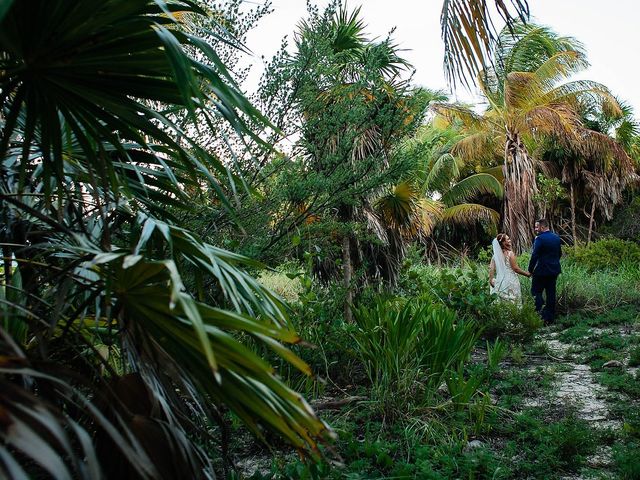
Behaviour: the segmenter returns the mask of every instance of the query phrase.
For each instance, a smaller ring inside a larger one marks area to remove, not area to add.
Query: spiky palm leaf
[[[121,478],[201,478],[213,475],[213,467],[195,440],[208,441],[210,425],[221,421],[219,410],[223,404],[237,414],[258,436],[271,429],[303,451],[317,453],[317,441],[329,432],[297,393],[290,391],[269,366],[238,339],[248,336],[309,374],[308,367],[282,345],[298,339],[289,326],[281,302],[245,271],[260,264],[207,244],[191,232],[177,226],[171,211],[190,208],[194,193],[207,184],[230,209],[221,179],[231,178],[220,161],[203,150],[194,139],[198,122],[207,122],[215,116],[225,119],[243,136],[257,138],[242,119],[265,125],[265,120],[240,93],[213,49],[175,23],[172,11],[204,14],[193,2],[149,0],[73,0],[4,2],[0,15],[0,95],[2,114],[0,149],[1,244],[5,264],[0,302],[10,321],[2,322],[31,347],[25,359],[16,343],[5,335],[0,356],[22,358],[19,370],[3,364],[0,381],[12,383],[14,396],[7,400],[3,387],[0,402],[18,412],[0,425],[0,435],[7,445],[23,450],[15,431],[34,431],[33,442],[50,444],[26,452],[33,462],[5,447],[0,448],[0,471],[18,479],[23,471],[38,475],[37,463],[56,478],[96,478],[96,469]],[[129,403],[117,386],[125,383],[133,371],[144,395]],[[70,367],[77,372],[45,376],[30,365]],[[187,111],[188,125],[174,124],[170,112],[175,109]],[[209,61],[205,64],[186,53],[195,49]],[[119,359],[117,365],[99,351],[104,347]],[[64,456],[65,465],[52,459],[53,450]],[[67,439],[55,433],[67,427]],[[128,451],[123,463],[118,448]],[[25,399],[21,408],[11,398]]]
[[[500,33],[493,51],[493,65],[479,73],[479,80],[486,95],[495,103],[501,103],[504,96],[504,80],[510,72],[529,72],[537,69],[541,62],[559,52],[573,51],[578,53],[584,67],[587,67],[586,56],[583,45],[578,41],[571,37],[560,36],[547,27],[528,23],[516,22],[511,28],[505,27]]]

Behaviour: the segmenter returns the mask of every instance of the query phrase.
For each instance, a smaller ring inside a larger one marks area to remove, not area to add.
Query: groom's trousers
[[[556,293],[556,287],[557,275],[551,276],[542,276],[534,275],[532,277],[531,292],[534,298],[536,311],[539,312],[545,323],[550,323],[554,321],[555,317]],[[543,291],[545,295],[543,299]]]

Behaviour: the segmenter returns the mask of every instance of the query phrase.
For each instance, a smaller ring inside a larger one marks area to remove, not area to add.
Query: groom
[[[535,308],[540,314],[545,323],[553,323],[555,315],[556,293],[556,280],[561,271],[560,263],[561,251],[561,241],[559,236],[549,230],[549,225],[547,219],[541,219],[535,222],[535,232],[537,236],[534,241],[532,254],[528,269],[532,276],[531,292],[535,300]],[[547,297],[543,300],[543,291]]]

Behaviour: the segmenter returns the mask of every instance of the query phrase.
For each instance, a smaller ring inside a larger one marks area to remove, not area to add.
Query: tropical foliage
[[[279,300],[245,272],[257,263],[206,243],[177,224],[168,210],[188,209],[191,195],[206,186],[228,207],[225,166],[196,142],[198,124],[224,118],[240,135],[257,138],[242,118],[267,123],[238,90],[213,49],[183,28],[173,13],[206,14],[193,3],[145,1],[82,2],[60,1],[53,11],[47,1],[16,1],[3,14],[0,38],[2,82],[1,190],[3,227],[2,362],[2,475],[19,478],[42,470],[56,478],[138,475],[156,478],[213,476],[213,464],[200,446],[207,442],[209,425],[221,423],[224,404],[261,437],[266,429],[278,432],[303,451],[316,451],[316,441],[330,432],[298,395],[289,389],[234,331],[272,349],[308,373],[308,367],[281,345],[298,342]],[[187,289],[184,274],[196,268],[195,288]],[[187,124],[172,122],[173,111],[186,111]],[[209,61],[202,62],[187,52],[197,51]]]
[[[0,7],[0,478],[177,478],[547,478],[581,471],[598,443],[612,444],[611,467],[630,476],[637,441],[635,405],[611,399],[611,417],[625,424],[602,432],[588,423],[579,407],[558,411],[555,383],[589,373],[590,383],[632,397],[640,391],[639,379],[624,369],[638,363],[637,308],[640,304],[635,185],[640,143],[633,111],[601,84],[569,78],[586,65],[586,53],[579,41],[528,22],[527,1],[444,0],[441,19],[446,73],[452,86],[478,84],[488,109],[450,104],[445,93],[415,86],[411,68],[392,36],[370,38],[361,9],[350,10],[339,0],[322,9],[309,2],[308,13],[267,66],[256,93],[244,94],[248,32],[271,11],[271,2],[245,4],[242,0],[7,0]],[[558,286],[558,325],[544,327],[530,300],[507,306],[487,289],[488,242],[502,226],[523,250],[529,241],[532,221],[545,214],[567,244],[582,238],[588,242],[568,248]],[[562,355],[566,369],[576,367],[570,376],[553,363]],[[494,12],[504,20],[504,30],[497,31]]]
[[[504,173],[504,230],[509,232],[517,250],[522,251],[530,245],[530,229],[536,218],[534,199],[537,190],[535,145],[550,139],[563,149],[564,173],[563,178],[567,179],[579,163],[591,161],[619,172],[614,178],[619,180],[623,189],[633,169],[633,165],[628,155],[618,143],[607,135],[587,128],[581,119],[581,113],[586,110],[605,112],[613,116],[622,116],[621,106],[605,86],[586,80],[562,82],[585,66],[586,60],[579,48],[570,50],[572,40],[556,36],[548,30],[529,24],[516,29],[516,41],[499,43],[503,47],[496,50],[497,66],[480,74],[480,89],[490,105],[484,114],[477,114],[468,108],[452,105],[438,105],[436,111],[464,129],[465,137],[454,147],[454,153],[471,162],[502,162]],[[506,29],[501,35],[507,37],[512,34]]]

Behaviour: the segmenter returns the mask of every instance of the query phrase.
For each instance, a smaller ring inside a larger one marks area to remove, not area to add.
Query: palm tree
[[[489,195],[502,200],[503,192],[500,180],[490,173],[480,172],[467,173],[468,168],[462,161],[451,154],[451,150],[461,135],[453,128],[440,129],[430,124],[423,127],[404,147],[398,155],[415,159],[416,165],[406,180],[396,185],[375,202],[377,214],[389,233],[407,241],[417,238],[427,239],[438,224],[465,227],[482,223],[485,228],[492,231],[497,228],[500,217],[499,213],[487,206],[468,202],[483,195]]]
[[[504,229],[509,232],[518,251],[522,251],[530,245],[530,230],[535,220],[533,197],[536,191],[535,170],[535,159],[530,155],[535,142],[545,138],[553,138],[567,149],[586,155],[601,154],[606,157],[619,154],[614,141],[587,129],[580,120],[580,111],[586,106],[615,113],[621,111],[618,103],[604,86],[590,81],[560,82],[585,67],[585,58],[579,51],[562,49],[542,61],[539,56],[531,71],[503,71],[502,88],[494,88],[498,82],[480,82],[480,88],[489,105],[485,113],[480,115],[467,108],[453,105],[438,105],[435,110],[450,120],[459,124],[465,133],[465,138],[458,142],[453,152],[472,162],[481,159],[502,159],[504,172]],[[520,42],[515,42],[511,51],[521,51],[521,42],[527,42],[531,37],[524,36]],[[480,79],[497,78],[495,74],[481,73]]]
[[[337,212],[337,220],[346,227],[341,233],[342,251],[342,273],[346,294],[344,313],[346,319],[350,321],[354,292],[354,254],[360,256],[351,223],[368,220],[368,193],[380,183],[389,167],[389,154],[394,143],[414,126],[421,113],[415,107],[416,96],[401,77],[409,65],[397,55],[397,48],[390,39],[371,41],[364,34],[365,25],[360,18],[360,8],[353,11],[329,8],[322,16],[313,16],[309,22],[302,22],[296,39],[297,53],[293,60],[293,65],[304,65],[304,78],[297,101],[303,117],[302,139],[299,143],[308,169],[323,178],[332,178],[331,189],[337,190],[329,195]]]
[[[48,475],[53,478],[212,478],[214,465],[201,446],[211,441],[211,425],[220,424],[224,433],[223,409],[230,409],[263,439],[265,430],[276,432],[304,452],[316,455],[318,442],[331,433],[296,392],[290,390],[241,338],[248,336],[309,374],[309,368],[282,345],[299,341],[278,298],[245,272],[259,263],[203,242],[197,235],[179,226],[167,209],[188,210],[199,190],[216,191],[221,204],[231,208],[224,191],[231,188],[220,180],[228,177],[221,161],[201,148],[196,139],[198,125],[221,116],[243,137],[257,139],[243,119],[268,124],[241,94],[214,51],[175,21],[174,13],[205,14],[192,2],[140,0],[55,0],[4,2],[0,11],[0,190],[2,226],[3,279],[0,291],[0,399],[4,419],[0,428],[0,477],[23,478]],[[186,111],[189,124],[183,127],[171,120],[173,111]],[[197,50],[200,60],[186,52]]]
[[[612,220],[614,207],[622,202],[624,190],[637,179],[633,158],[636,153],[634,141],[638,134],[638,126],[633,117],[633,111],[629,106],[619,101],[622,114],[584,108],[580,113],[584,124],[589,127],[589,135],[611,144],[611,154],[605,155],[600,152],[575,152],[554,144],[544,144],[541,149],[544,157],[553,165],[559,168],[558,176],[568,186],[571,212],[571,231],[574,242],[578,240],[576,214],[580,200],[584,199],[582,209],[589,220],[587,235],[587,243],[591,240],[597,211],[605,220]],[[588,208],[590,213],[585,213]]]

